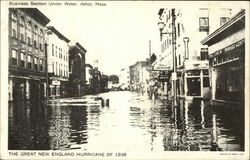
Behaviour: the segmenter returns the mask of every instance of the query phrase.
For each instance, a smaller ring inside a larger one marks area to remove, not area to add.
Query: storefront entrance
[[[187,86],[188,90],[187,95],[190,96],[201,96],[201,85],[200,78],[196,77],[198,78],[187,78]]]

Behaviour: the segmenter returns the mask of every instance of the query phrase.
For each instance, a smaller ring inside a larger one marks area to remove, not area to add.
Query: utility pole
[[[176,83],[177,79],[176,66],[176,35],[175,20],[175,9],[172,9],[171,13],[172,12],[171,16],[172,14],[172,44],[173,60],[173,71],[172,75],[173,91],[173,106],[177,106],[177,92]]]
[[[49,94],[48,93],[49,89],[48,76],[48,53],[47,49],[48,45],[46,41],[45,44],[45,59],[46,63],[44,64],[46,64],[45,68],[46,74],[46,98],[48,101]]]

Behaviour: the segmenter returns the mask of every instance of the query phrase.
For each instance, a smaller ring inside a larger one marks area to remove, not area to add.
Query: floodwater
[[[173,107],[168,100],[158,99],[153,100],[144,95],[138,93],[126,91],[115,91],[87,97],[92,97],[101,96],[104,100],[109,99],[109,106],[102,106],[98,104],[88,105],[70,105],[61,105],[57,103],[48,106],[41,102],[32,103],[22,102],[17,103],[9,102],[9,133],[8,144],[9,150],[76,150],[99,151],[107,150],[128,152],[131,151],[225,151],[244,151],[244,110],[238,106],[232,107],[211,106],[205,101],[190,101],[178,100],[178,107]]]

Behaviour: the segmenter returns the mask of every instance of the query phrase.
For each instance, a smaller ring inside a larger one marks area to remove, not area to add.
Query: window
[[[38,58],[36,56],[34,59],[34,69],[37,70],[38,68]]]
[[[208,48],[201,48],[200,55],[201,60],[208,60]]]
[[[55,70],[54,63],[54,62],[52,62],[52,72],[55,73],[54,68]]]
[[[28,64],[27,65],[30,70],[32,67],[31,68],[32,64],[31,66],[32,62],[31,55],[28,55]]]
[[[177,26],[178,38],[180,35],[180,23],[178,23]]]
[[[181,65],[181,56],[179,54],[179,65]]]
[[[55,46],[55,55],[57,58],[57,46]]]
[[[37,48],[38,48],[38,43],[37,45],[38,39],[38,34],[37,36],[38,32],[38,29],[36,25],[35,24],[34,31],[34,47]]]
[[[52,44],[52,56],[54,56],[54,44]]]
[[[43,59],[40,59],[40,71],[43,71]]]
[[[12,59],[11,57],[12,64],[17,66],[17,51],[13,49],[11,55]]]
[[[221,17],[220,20],[220,24],[221,26],[226,23],[229,19],[229,17]]]
[[[203,75],[209,75],[209,73],[208,69],[204,69],[206,70],[203,70]]]
[[[209,32],[209,18],[207,17],[200,17],[199,19],[199,23],[200,27],[199,28],[200,32]]]
[[[27,24],[27,40],[29,45],[32,45],[31,36],[31,22],[30,20]]]
[[[55,75],[57,75],[57,70],[58,72],[57,67],[58,69],[57,64],[57,63],[56,61],[56,66]]]
[[[13,38],[17,38],[17,17],[15,13],[13,11],[11,14],[11,35]]]
[[[22,16],[20,19],[20,40],[21,42],[25,42],[24,36],[25,34],[25,27],[24,29],[25,25],[24,19]]]
[[[210,87],[209,78],[210,77],[203,77],[203,87]]]
[[[20,63],[21,67],[25,67],[25,63],[24,58],[25,54],[22,52],[20,53],[21,65]]]

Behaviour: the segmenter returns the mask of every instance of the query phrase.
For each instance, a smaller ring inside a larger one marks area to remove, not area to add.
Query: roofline
[[[71,41],[67,38],[56,29],[55,27],[51,26],[47,26],[48,30],[49,29],[54,33],[60,38],[64,40],[68,43]]]
[[[243,9],[239,12],[228,21],[223,25],[221,26],[216,30],[201,41],[201,44],[204,45],[206,44],[212,39],[220,33],[222,32],[234,24],[245,16],[245,9]]]
[[[164,10],[164,8],[160,8],[158,12],[158,15],[161,16]]]
[[[76,47],[78,47],[78,48],[86,53],[88,51],[86,49],[77,42],[76,43]]]
[[[93,66],[90,64],[85,64],[85,66],[88,66],[93,69]]]
[[[34,18],[38,18],[33,16],[35,15],[32,15],[31,11],[33,11],[39,15],[42,19],[44,23],[43,24],[45,27],[50,21],[50,19],[46,16],[39,10],[36,8],[19,8],[21,9],[32,17]]]

